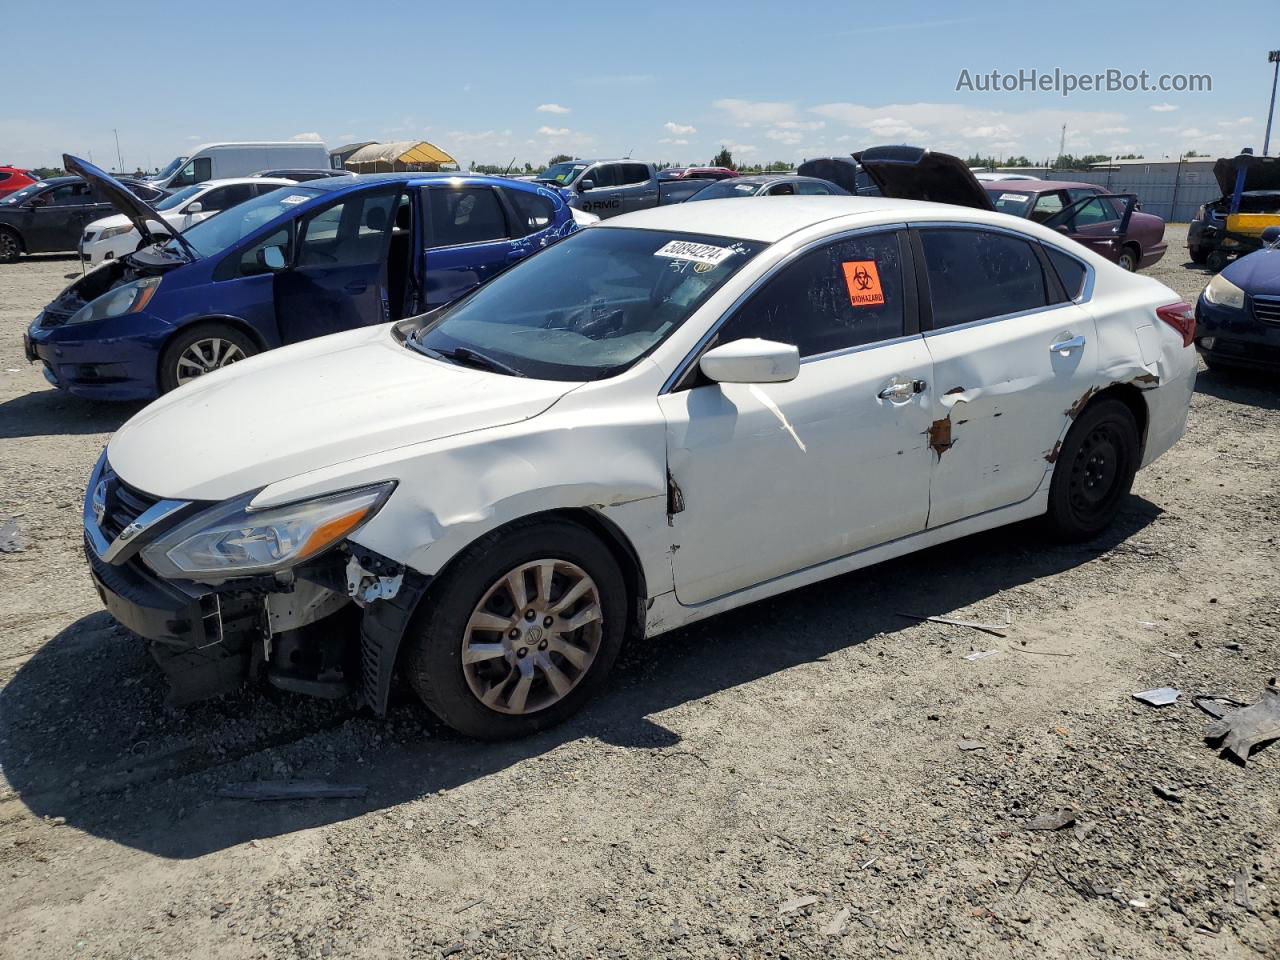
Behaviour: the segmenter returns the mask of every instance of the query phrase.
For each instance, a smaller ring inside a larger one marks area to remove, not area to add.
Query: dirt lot
[[[56,394],[21,357],[20,332],[76,267],[70,258],[44,258],[0,268],[0,522],[17,519],[21,551],[0,553],[0,955],[7,957],[984,957],[1280,957],[1280,744],[1261,751],[1245,769],[1207,748],[1193,693],[1222,692],[1252,703],[1279,665],[1280,404],[1274,382],[1201,373],[1186,439],[1139,478],[1118,525],[1103,541],[1075,548],[1048,544],[1032,524],[981,535],[763,603],[631,649],[607,695],[567,726],[528,741],[491,747],[457,739],[403,695],[385,723],[342,704],[255,690],[178,712],[164,707],[162,681],[143,649],[100,610],[79,552],[81,486],[107,437],[135,408],[97,407]],[[285,774],[368,784],[367,799],[255,804],[213,796],[220,784]],[[1185,262],[1182,229],[1171,227],[1170,255],[1151,272],[1191,299],[1208,278]],[[1009,624],[1007,638],[901,618],[903,612]],[[1131,693],[1166,684],[1185,691],[1177,704],[1159,710],[1136,703]],[[1025,821],[1071,805],[1076,827],[1033,833]]]

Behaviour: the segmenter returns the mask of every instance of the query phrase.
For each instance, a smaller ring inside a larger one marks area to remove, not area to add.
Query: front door
[[[497,192],[490,186],[455,186],[437,185],[422,188],[427,210],[426,309],[433,309],[457,299],[498,273],[518,257],[518,245]]]
[[[292,266],[274,275],[274,295],[277,319],[283,342],[290,343],[387,320],[386,257],[400,190],[392,189],[351,194],[305,218],[298,226]]]
[[[95,196],[89,183],[82,180],[59,185],[33,198],[37,202],[30,207],[30,228],[26,235],[29,252],[39,252],[75,249],[86,225],[93,220],[110,215],[113,211],[110,205]]]
[[[615,216],[623,212],[622,203],[622,193],[619,186],[620,165],[615,163],[602,163],[589,168],[578,181],[581,184],[589,181],[592,185],[592,189],[581,192],[581,198],[578,203],[579,208],[603,218]]]
[[[927,399],[932,374],[928,352],[917,330],[914,281],[904,234],[892,230],[857,235],[816,248],[785,265],[721,328],[708,347],[751,336],[796,344],[802,358],[799,376],[788,383],[719,385],[699,377],[695,368],[659,401],[666,420],[669,469],[684,509],[672,514],[676,595],[682,604],[698,604],[786,574],[925,529],[931,454],[924,440],[930,417]]]
[[[1056,454],[1056,444],[1069,422],[1068,410],[1077,409],[1093,384],[1098,361],[1093,317],[1067,298],[1051,264],[1030,241],[1010,234],[969,228],[930,228],[919,231],[931,308],[924,335],[934,369],[929,434],[933,464],[929,516],[931,528],[1025,500],[1037,491]]]
[[[1057,230],[1114,262],[1119,258],[1136,198],[1131,195],[1078,195],[1078,191],[1069,191],[1072,202],[1056,214],[1042,221],[1046,226]]]

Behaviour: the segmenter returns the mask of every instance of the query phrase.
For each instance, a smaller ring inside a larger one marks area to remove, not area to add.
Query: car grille
[[[51,306],[47,306],[43,311],[40,322],[40,328],[51,328],[63,325],[72,315],[72,311],[57,309]]]
[[[130,486],[108,469],[103,473],[107,483],[105,509],[100,529],[107,542],[113,541],[126,527],[159,500]]]
[[[1280,324],[1280,297],[1272,296],[1256,296],[1252,298],[1254,314],[1257,319],[1264,322]]]

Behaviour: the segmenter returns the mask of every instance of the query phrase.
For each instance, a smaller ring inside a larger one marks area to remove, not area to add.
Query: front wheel
[[[10,230],[0,230],[0,263],[13,263],[18,260],[22,252],[22,246],[19,237]]]
[[[609,549],[587,529],[566,520],[553,520],[514,526],[491,534],[467,549],[434,585],[411,629],[404,667],[407,679],[426,705],[447,724],[467,736],[490,740],[520,737],[556,724],[574,712],[605,683],[625,636],[627,593],[623,577]]]
[[[1130,490],[1139,461],[1140,439],[1134,416],[1124,402],[1104,397],[1087,406],[1068,432],[1057,458],[1050,489],[1047,519],[1052,530],[1061,539],[1074,542],[1092,539],[1110,525]]]
[[[1189,255],[1192,262],[1201,265],[1205,264],[1209,256],[1210,251],[1202,247],[1194,247],[1189,249]]]
[[[200,376],[244,359],[259,352],[257,346],[250,337],[240,330],[223,323],[201,323],[177,333],[166,347],[161,359],[159,374],[160,393],[166,393]]]

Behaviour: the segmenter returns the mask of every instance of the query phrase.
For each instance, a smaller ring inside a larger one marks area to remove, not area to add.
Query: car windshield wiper
[[[448,350],[440,350],[417,343],[418,348],[427,354],[456,364],[518,377],[526,377],[526,373],[470,348],[461,346]]]

